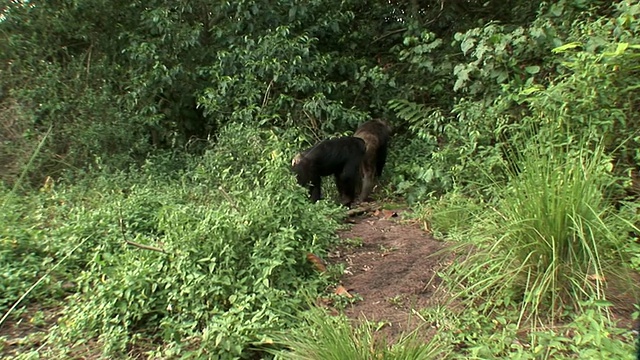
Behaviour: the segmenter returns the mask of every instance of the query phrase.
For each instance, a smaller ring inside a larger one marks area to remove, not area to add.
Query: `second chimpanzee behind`
[[[353,137],[342,137],[322,141],[311,148],[304,151],[295,156],[292,161],[292,169],[296,173],[298,183],[309,188],[312,202],[315,202],[321,198],[321,178],[325,176],[334,175],[337,187],[341,197],[340,201],[343,205],[350,206],[355,199],[357,186],[360,180],[360,167],[365,154],[366,147],[364,139]]]
[[[373,189],[375,179],[380,177],[386,161],[388,145],[391,138],[392,128],[384,121],[379,119],[375,119],[366,122],[360,125],[353,136],[363,139],[366,145],[366,152],[362,164],[362,185],[358,201],[361,202],[365,201]]]

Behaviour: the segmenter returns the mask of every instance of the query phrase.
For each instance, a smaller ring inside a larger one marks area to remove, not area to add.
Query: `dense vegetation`
[[[0,326],[38,305],[42,310],[30,316],[36,323],[49,308],[61,316],[51,330],[23,341],[20,358],[85,357],[88,353],[107,357],[192,358],[383,358],[627,358],[632,352],[631,333],[611,321],[611,288],[627,289],[626,299],[635,299],[636,285],[629,279],[640,267],[636,204],[640,138],[640,4],[634,1],[559,0],[552,2],[515,0],[399,1],[326,0],[288,1],[115,1],[93,0],[28,1],[2,0],[0,8],[0,308]],[[370,325],[352,328],[340,318],[325,319],[308,305],[336,278],[315,272],[306,261],[306,253],[326,254],[346,212],[331,201],[310,204],[289,170],[290,159],[298,150],[328,136],[350,133],[360,122],[373,117],[386,118],[396,129],[381,197],[403,199],[444,239],[456,241],[452,253],[461,256],[440,274],[458,306],[419,310],[427,323],[438,323],[438,333],[425,345],[410,335],[391,347],[375,346]]]

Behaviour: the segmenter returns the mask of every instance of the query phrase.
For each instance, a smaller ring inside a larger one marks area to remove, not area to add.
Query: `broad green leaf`
[[[466,55],[469,50],[472,49],[475,44],[476,40],[475,39],[471,37],[468,37],[464,39],[464,40],[461,44],[461,48],[462,52]]]
[[[626,50],[629,46],[629,44],[625,42],[621,43],[618,43],[616,47],[615,51],[611,52],[606,52],[602,55],[606,56],[610,56],[610,57],[622,55]]]
[[[526,68],[525,66],[525,71],[530,74],[536,74],[540,72],[540,66],[527,66]]]
[[[582,43],[578,42],[571,42],[555,48],[553,49],[552,50],[553,53],[561,53],[571,49],[574,49],[579,47],[582,46]]]
[[[544,88],[543,86],[539,85],[535,85],[531,87],[525,89],[520,92],[520,95],[529,95],[536,92],[542,91]]]

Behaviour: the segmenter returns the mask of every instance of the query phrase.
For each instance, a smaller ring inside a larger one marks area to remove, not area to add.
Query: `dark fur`
[[[366,200],[372,191],[375,184],[375,180],[381,176],[386,160],[388,148],[391,137],[391,127],[384,121],[377,119],[366,122],[359,126],[354,135],[356,137],[363,139],[366,145],[366,150],[364,159],[361,166],[362,176],[362,186],[360,194],[358,198],[359,202]]]
[[[360,166],[365,154],[365,143],[362,139],[353,137],[342,137],[322,141],[313,147],[298,154],[292,160],[292,169],[296,173],[298,183],[309,188],[311,199],[314,203],[321,198],[321,178],[325,176],[334,175],[342,204],[348,206],[352,204],[356,197],[356,191],[360,176]]]

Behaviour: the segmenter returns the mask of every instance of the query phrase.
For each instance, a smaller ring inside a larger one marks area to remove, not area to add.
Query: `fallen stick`
[[[369,212],[382,209],[379,206],[365,205],[361,206],[359,206],[359,207],[348,210],[347,214],[350,218],[351,217]]]

